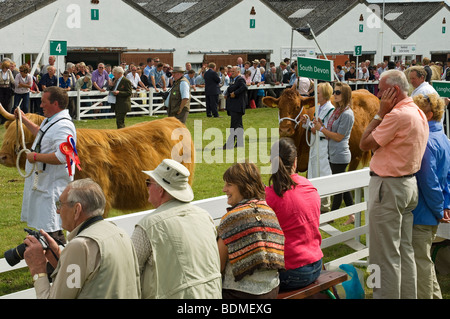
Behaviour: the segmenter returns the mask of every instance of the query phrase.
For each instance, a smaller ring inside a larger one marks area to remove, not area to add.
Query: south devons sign
[[[302,57],[297,57],[297,67],[299,76],[314,79],[325,81],[333,81],[334,77],[334,70],[333,61],[329,60],[318,59]]]

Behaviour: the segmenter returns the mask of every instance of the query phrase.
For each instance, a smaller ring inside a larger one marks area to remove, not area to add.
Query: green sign
[[[360,24],[359,27],[359,32],[362,33],[363,31],[363,24]]]
[[[91,9],[91,20],[99,20],[99,9]]]
[[[354,56],[361,56],[362,54],[362,47],[361,45],[357,45],[356,47],[355,45],[354,52]]]
[[[439,95],[441,97],[450,97],[450,82],[446,81],[432,81],[432,85]]]
[[[50,41],[50,46],[49,44],[50,50],[50,55],[61,56],[66,56],[67,54],[67,41]]]
[[[446,32],[446,28],[444,25],[442,28],[442,33],[445,34]]]
[[[250,27],[251,29],[255,28],[255,19],[250,19]]]
[[[297,57],[297,61],[298,75],[304,77],[320,80],[327,81],[333,81],[334,77],[334,70],[333,61],[327,60],[310,58],[302,57]]]

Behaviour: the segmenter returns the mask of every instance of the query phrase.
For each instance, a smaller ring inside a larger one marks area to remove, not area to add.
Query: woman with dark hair
[[[285,271],[280,271],[280,290],[298,289],[309,285],[319,277],[322,267],[322,260],[323,254],[320,247],[322,238],[319,230],[320,208],[320,197],[316,189],[309,180],[296,174],[297,160],[297,151],[292,138],[282,138],[273,145],[271,152],[272,174],[269,180],[270,186],[265,188],[267,204],[274,210],[285,236]]]
[[[227,213],[222,218],[218,230],[218,246],[221,262],[221,271],[223,276],[222,295],[223,299],[277,299],[279,288],[279,278],[278,271],[284,268],[284,235],[275,214],[265,201],[264,185],[256,165],[247,162],[234,164],[222,175],[225,183],[223,190],[228,198],[227,202],[231,207],[227,209]]]
[[[329,141],[328,147],[329,159],[332,174],[344,173],[351,159],[351,154],[349,146],[349,142],[350,136],[354,122],[354,115],[351,107],[352,95],[352,91],[349,84],[339,82],[335,84],[335,88],[333,93],[334,99],[332,102],[335,108],[328,121],[326,127],[323,123],[320,118],[314,120],[315,129],[323,134]],[[350,192],[343,193],[334,195],[331,210],[336,210],[340,208],[343,198],[346,206],[353,205],[353,198]],[[350,223],[354,221],[354,217],[352,214],[347,221],[346,224]]]
[[[20,66],[19,71],[15,78],[14,103],[11,113],[13,113],[20,103],[20,107],[24,113],[29,113],[29,108],[30,96],[29,98],[30,90],[33,85],[33,79],[29,72],[30,72],[30,68],[28,64],[24,64]]]

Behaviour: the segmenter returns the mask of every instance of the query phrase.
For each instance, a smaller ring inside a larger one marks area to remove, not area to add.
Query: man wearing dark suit
[[[217,108],[219,101],[219,94],[221,93],[220,88],[220,78],[216,71],[216,63],[209,63],[209,69],[205,72],[204,76],[205,86],[206,108],[206,112],[208,117],[219,117]]]
[[[277,70],[275,66],[273,66],[265,72],[265,84],[274,85],[274,86],[279,85],[283,83],[277,79]],[[281,89],[274,89],[270,88],[268,89],[267,90],[267,95],[271,96],[276,98],[279,97],[282,91]],[[280,78],[282,78],[282,71],[280,74]]]
[[[228,87],[225,93],[226,105],[227,114],[231,117],[230,129],[230,134],[227,141],[223,147],[223,149],[228,149],[236,147],[240,147],[244,145],[243,136],[244,138],[242,117],[245,113],[247,87],[245,79],[240,74],[240,67],[234,66],[231,71],[230,85]]]
[[[279,66],[276,69],[276,82],[282,83],[283,82],[283,78],[285,71],[287,67],[287,64],[285,62],[281,62]]]
[[[125,119],[127,112],[131,112],[131,105],[132,85],[130,81],[124,76],[124,71],[122,67],[116,67],[113,69],[114,81],[111,87],[110,95],[112,95],[111,100],[109,98],[108,100],[111,104],[112,109],[115,113],[116,117],[116,124],[118,129],[125,127]]]

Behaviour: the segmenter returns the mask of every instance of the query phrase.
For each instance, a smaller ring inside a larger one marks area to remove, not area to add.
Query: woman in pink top
[[[319,277],[322,266],[321,235],[319,231],[320,206],[321,204],[320,197],[315,187],[305,178],[296,174],[297,160],[297,150],[291,138],[282,138],[272,146],[271,156],[272,168],[272,175],[269,181],[270,186],[266,188],[266,202],[275,212],[285,236],[285,271],[280,271],[280,290],[293,289],[298,289],[309,285]]]

